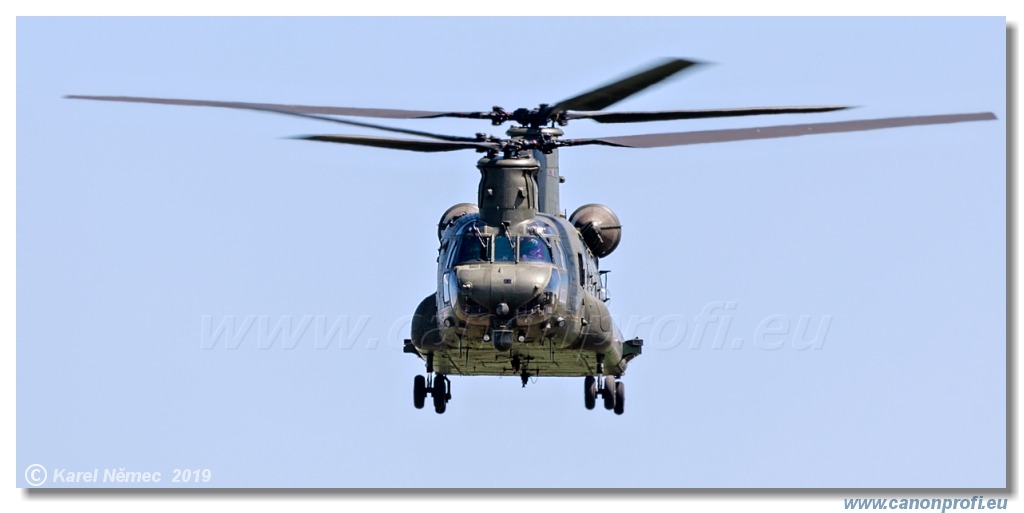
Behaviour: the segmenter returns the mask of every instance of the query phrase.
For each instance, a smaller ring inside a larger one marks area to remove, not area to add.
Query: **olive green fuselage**
[[[465,213],[449,222],[443,219],[438,260],[437,291],[421,301],[413,321],[411,345],[432,364],[432,371],[448,375],[590,376],[599,374],[622,375],[630,358],[639,354],[640,346],[624,342],[609,313],[597,260],[576,227],[560,213],[538,211],[539,197],[545,196],[544,209],[558,208],[557,190],[544,190],[551,186],[550,180],[538,189],[538,174],[550,172],[533,157],[493,157],[480,160],[479,212]],[[557,169],[553,186],[557,188]]]

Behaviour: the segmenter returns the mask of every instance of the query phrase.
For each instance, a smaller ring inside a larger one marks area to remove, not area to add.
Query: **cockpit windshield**
[[[459,240],[451,266],[491,261],[496,262],[522,262],[553,263],[552,252],[550,243],[540,237],[530,236],[480,235],[463,235]]]
[[[538,237],[527,237],[519,237],[519,247],[520,261],[529,262],[553,263],[550,247],[547,242]]]
[[[453,265],[476,262],[484,262],[488,261],[488,253],[486,245],[486,238],[475,235],[465,235],[458,246],[457,253]]]
[[[515,258],[514,243],[515,239],[504,236],[496,236],[494,239],[494,262],[515,262]]]

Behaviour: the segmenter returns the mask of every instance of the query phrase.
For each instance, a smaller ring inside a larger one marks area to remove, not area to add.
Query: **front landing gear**
[[[445,375],[438,373],[434,377],[419,375],[415,376],[414,381],[414,389],[413,393],[414,405],[417,409],[422,409],[425,405],[427,395],[431,396],[435,412],[441,414],[445,412],[447,402],[451,401],[450,381]]]
[[[426,384],[426,378],[422,375],[417,375],[414,379],[414,407],[421,410],[424,406],[427,393]]]
[[[620,415],[624,414],[625,392],[625,386],[623,382],[620,381],[616,383],[615,392],[615,401],[614,410],[615,414]]]
[[[420,375],[415,376],[414,381],[413,399],[415,408],[422,409],[425,405],[427,396],[431,395],[433,405],[436,413],[441,414],[445,412],[447,403],[452,399],[450,380],[443,374],[439,372],[435,373],[433,365],[433,353],[426,353],[425,357],[426,365],[426,376]]]
[[[445,412],[447,403],[450,397],[447,384],[449,383],[447,379],[443,374],[438,374],[433,381],[431,396],[432,394],[434,408],[436,413],[441,414]]]
[[[616,405],[614,392],[616,389],[616,380],[614,376],[606,376],[604,379],[604,385],[601,390],[603,399],[603,405],[606,410],[612,410]]]
[[[602,398],[603,405],[606,410],[613,410],[615,414],[620,415],[624,414],[625,394],[625,385],[614,376],[610,375],[602,377],[604,368],[603,363],[603,355],[599,354],[597,358],[597,376],[586,376],[584,380],[584,399],[586,409],[591,410],[595,408],[598,396]]]
[[[598,394],[598,390],[596,380],[593,376],[586,376],[584,381],[585,405],[586,409],[593,410],[596,404],[596,398]]]
[[[584,381],[585,389],[585,407],[589,410],[594,409],[596,403],[597,397],[601,397],[603,405],[606,410],[613,410],[615,414],[620,415],[624,414],[625,394],[625,384],[617,379],[613,376],[605,376],[602,380],[596,379],[592,376],[587,376]]]

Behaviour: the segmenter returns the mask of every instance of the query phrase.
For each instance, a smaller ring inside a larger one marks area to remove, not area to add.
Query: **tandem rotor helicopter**
[[[456,204],[443,213],[438,224],[439,252],[436,290],[422,300],[415,311],[404,351],[424,359],[426,373],[414,377],[413,396],[415,408],[423,408],[429,395],[435,412],[443,413],[452,397],[450,376],[520,376],[524,387],[531,377],[583,377],[585,408],[594,409],[599,399],[604,408],[622,415],[625,407],[625,385],[621,380],[630,361],[641,354],[643,341],[623,338],[607,309],[607,271],[600,268],[600,260],[613,252],[621,241],[622,227],[614,211],[601,204],[582,205],[566,218],[559,204],[559,185],[564,182],[558,166],[558,150],[566,146],[599,145],[628,148],[647,148],[797,136],[997,119],[991,112],[870,119],[835,122],[563,140],[563,127],[573,120],[590,119],[603,124],[780,114],[821,113],[849,108],[844,106],[773,107],[629,112],[606,112],[602,110],[699,63],[690,60],[668,59],[640,72],[557,103],[509,111],[495,105],[490,111],[462,112],[419,111],[112,96],[66,96],[75,99],[233,108],[278,113],[414,136],[419,139],[348,135],[311,135],[299,139],[422,152],[472,150],[485,155],[475,163],[480,172],[477,202]],[[333,117],[338,115],[398,119],[464,118],[489,120],[495,127],[511,121],[505,139],[480,133],[468,138],[392,127]]]

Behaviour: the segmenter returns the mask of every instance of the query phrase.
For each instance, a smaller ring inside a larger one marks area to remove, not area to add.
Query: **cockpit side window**
[[[527,262],[532,262],[553,263],[550,246],[545,241],[538,237],[530,237],[520,237],[519,248],[520,261]]]

